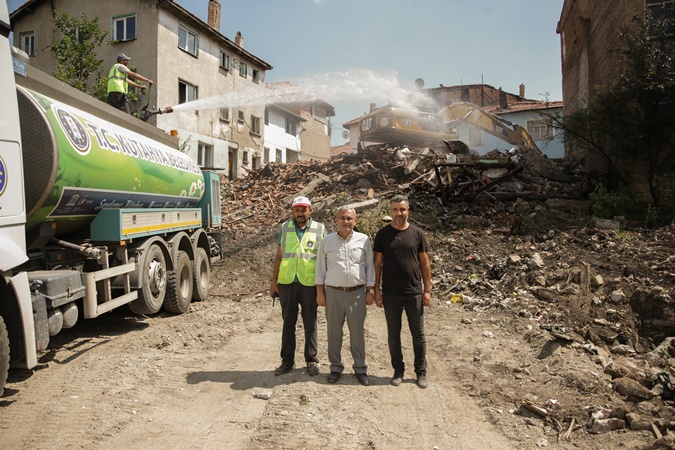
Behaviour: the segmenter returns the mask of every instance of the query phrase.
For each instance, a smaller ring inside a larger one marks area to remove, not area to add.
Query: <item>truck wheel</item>
[[[129,306],[132,311],[137,314],[154,314],[158,312],[162,306],[165,298],[167,287],[167,280],[166,263],[164,254],[157,244],[151,244],[142,258],[142,263],[141,276],[139,282],[141,286],[138,299],[131,302]]]
[[[186,252],[178,251],[175,266],[175,270],[168,273],[168,286],[166,298],[164,302],[164,309],[168,312],[177,314],[181,314],[187,312],[192,298],[193,278],[192,262]]]
[[[209,290],[210,280],[210,263],[206,251],[202,248],[198,248],[195,256],[193,273],[194,277],[194,282],[192,298],[195,301],[203,301],[207,299]]]
[[[8,335],[4,321],[4,320],[0,315],[0,397],[2,397],[6,380],[8,375],[9,363],[9,340]]]

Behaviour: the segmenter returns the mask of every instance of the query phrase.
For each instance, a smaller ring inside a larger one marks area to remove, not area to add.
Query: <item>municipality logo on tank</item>
[[[7,178],[6,167],[3,159],[0,156],[0,194],[1,196],[4,192],[7,185]]]
[[[78,118],[69,112],[59,108],[55,108],[54,111],[61,127],[74,149],[79,153],[83,155],[88,154],[91,148],[91,141],[85,128]]]

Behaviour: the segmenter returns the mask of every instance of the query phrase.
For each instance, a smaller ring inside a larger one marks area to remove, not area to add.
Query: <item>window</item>
[[[248,151],[244,151],[243,154],[242,163],[244,164],[248,164],[249,160],[249,153]]]
[[[31,31],[32,32],[20,33],[20,48],[30,56],[35,56],[35,34]]]
[[[316,109],[314,105],[310,105],[309,109],[310,113],[310,114],[313,118],[316,114]]]
[[[276,152],[275,157],[276,157],[275,161],[280,163],[283,162],[282,159],[282,150],[280,149],[276,149]]]
[[[550,140],[553,139],[553,127],[547,120],[543,119],[536,120],[527,120],[527,128],[528,132],[532,138],[536,141]]]
[[[256,69],[252,69],[252,79],[253,83],[258,84],[260,83],[260,74],[258,70]]]
[[[286,133],[295,136],[297,136],[297,126],[296,122],[293,121],[287,118],[286,117],[286,122],[285,127]]]
[[[228,71],[231,69],[231,60],[230,55],[226,53],[223,49],[220,49],[220,64],[219,62],[220,67]]]
[[[251,116],[251,132],[258,135],[261,135],[260,118],[256,116],[252,115]]]
[[[653,15],[654,19],[658,19],[663,13],[667,16],[672,18],[675,6],[672,0],[646,0],[645,2],[647,7]]]
[[[480,146],[484,144],[483,139],[483,132],[479,129],[469,125],[468,132],[468,146]]]
[[[246,78],[247,74],[247,67],[246,63],[240,62],[239,65],[239,72],[240,76]]]
[[[229,107],[222,107],[224,108],[220,108],[220,119],[225,121],[228,122],[230,121],[230,111]]]
[[[198,99],[197,98],[197,87],[183,81],[179,81],[179,103],[184,103]]]
[[[210,168],[214,166],[214,146],[202,142],[198,142],[198,154],[197,161],[199,166],[206,168]]]
[[[657,23],[662,20],[671,20],[675,18],[675,3],[671,0],[646,0],[646,6],[649,10],[650,16],[651,14],[652,23]],[[669,30],[671,33],[675,32],[675,25],[671,23],[669,24]]]
[[[244,115],[244,111],[240,110],[238,112],[238,122],[243,124],[245,122]]]
[[[80,28],[78,27],[76,27],[74,31],[75,31],[75,33],[73,37],[72,35],[72,40],[75,45],[75,43],[80,44],[84,44],[84,40],[83,36],[80,35]]]
[[[128,14],[128,15],[113,17],[113,41],[128,41],[136,39],[136,27],[137,19],[135,14]]]
[[[179,48],[197,57],[198,43],[198,35],[183,25],[179,25]]]

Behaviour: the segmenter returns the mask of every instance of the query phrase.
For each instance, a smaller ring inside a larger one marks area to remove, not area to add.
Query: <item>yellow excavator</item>
[[[474,126],[487,133],[497,137],[507,142],[520,148],[530,148],[539,150],[536,144],[527,131],[527,130],[520,126],[493,114],[487,112],[478,106],[474,104],[466,102],[458,102],[450,104],[441,110],[440,115],[447,129],[456,129],[457,125],[464,123]]]
[[[443,122],[442,117],[438,114],[411,106],[407,107],[388,105],[372,111],[361,119],[359,124],[360,130],[360,140],[364,142],[419,147],[445,147],[444,141],[454,141],[458,139],[458,135],[453,132],[447,132],[447,127]]]
[[[389,105],[372,111],[360,120],[360,141],[365,142],[421,147],[452,147],[452,143],[458,143],[458,127],[462,124],[468,124],[520,148],[530,148],[540,151],[535,142],[524,128],[500,117],[485,111],[477,105],[466,102],[458,102],[447,105],[438,112],[414,107],[400,107]]]

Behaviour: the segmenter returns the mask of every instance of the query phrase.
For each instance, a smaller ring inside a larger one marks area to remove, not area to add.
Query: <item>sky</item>
[[[314,83],[318,79],[341,87],[334,91],[327,89],[317,95],[335,107],[331,145],[343,145],[343,124],[368,112],[371,101],[382,107],[389,100],[373,85],[393,84],[412,92],[416,78],[424,79],[424,88],[484,83],[518,95],[520,83],[525,85],[525,98],[537,100],[562,100],[560,36],[555,32],[564,0],[260,0],[253,3],[231,0],[219,0],[221,7],[221,33],[233,41],[238,30],[243,35],[244,49],[274,67],[264,75],[267,83],[282,81]],[[201,20],[207,21],[208,0],[174,0]],[[15,11],[25,0],[8,0],[9,11]],[[353,86],[351,95],[339,95],[348,86]]]

